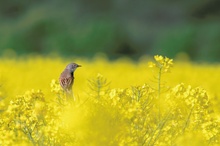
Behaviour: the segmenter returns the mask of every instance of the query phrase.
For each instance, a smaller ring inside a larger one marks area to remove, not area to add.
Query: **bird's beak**
[[[77,67],[83,67],[81,65],[77,65]]]

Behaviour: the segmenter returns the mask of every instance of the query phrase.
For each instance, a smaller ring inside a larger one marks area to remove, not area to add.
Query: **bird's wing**
[[[72,88],[73,80],[73,76],[70,72],[69,70],[65,70],[61,73],[60,77],[59,81],[60,79],[60,83],[61,87],[65,90],[68,90]]]
[[[73,77],[69,76],[70,77],[61,77],[60,80],[60,84],[63,89],[67,89],[66,90],[71,88],[73,83]]]

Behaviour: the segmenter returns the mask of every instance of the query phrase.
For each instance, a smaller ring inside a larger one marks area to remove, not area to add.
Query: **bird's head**
[[[71,71],[72,72],[74,72],[76,69],[77,68],[82,66],[75,63],[71,63],[67,65],[66,68],[67,69]]]

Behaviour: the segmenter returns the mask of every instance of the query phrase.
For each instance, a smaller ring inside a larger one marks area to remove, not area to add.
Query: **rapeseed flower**
[[[155,55],[154,62],[149,63],[149,67],[153,68],[158,72],[153,72],[156,78],[157,87],[155,88],[150,82],[154,77],[150,75],[146,66],[147,62],[143,61],[135,64],[128,60],[119,60],[114,62],[110,62],[106,59],[97,59],[90,61],[80,60],[85,67],[80,71],[73,88],[77,100],[70,102],[66,100],[65,95],[57,80],[61,70],[66,62],[59,59],[49,59],[37,58],[23,61],[7,60],[1,60],[0,66],[5,72],[11,64],[16,64],[13,73],[19,76],[23,75],[27,78],[27,82],[23,79],[11,80],[11,72],[1,73],[2,81],[0,91],[0,116],[0,145],[89,145],[141,145],[145,146],[174,145],[185,145],[187,140],[191,141],[195,139],[194,145],[219,145],[220,131],[220,123],[218,118],[220,114],[218,107],[220,102],[219,97],[219,90],[215,83],[219,78],[220,66],[195,66],[191,64],[187,64],[175,63],[175,68],[172,68],[172,74],[161,77],[164,73],[170,72],[173,65],[173,60],[159,55]],[[29,67],[33,62],[37,68],[30,68],[27,74],[22,72],[24,67]],[[39,67],[42,68],[42,62],[46,67],[39,72]],[[47,70],[48,65],[53,68],[53,73],[50,68]],[[12,96],[23,92],[19,91],[25,91],[20,95]],[[206,86],[208,91],[201,87]],[[214,78],[209,78],[211,73]],[[37,74],[39,78],[35,80]],[[203,78],[207,78],[205,83]],[[169,88],[165,88],[169,83]],[[168,82],[161,82],[164,80]]]

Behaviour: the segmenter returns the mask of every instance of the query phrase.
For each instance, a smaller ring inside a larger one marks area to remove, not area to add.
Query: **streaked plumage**
[[[68,95],[72,95],[72,86],[74,82],[74,72],[76,69],[77,68],[82,66],[75,63],[70,63],[70,65],[69,63],[61,74],[59,80],[61,86],[66,93]]]

